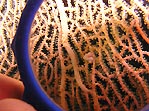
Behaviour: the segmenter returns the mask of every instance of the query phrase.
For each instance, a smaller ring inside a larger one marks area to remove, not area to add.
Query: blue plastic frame
[[[36,13],[43,1],[44,0],[28,0],[28,1],[22,13],[18,27],[13,41],[12,44],[12,49],[15,55],[17,62],[18,66],[22,81],[23,81],[25,88],[23,99],[25,101],[32,105],[39,111],[62,111],[62,109],[48,97],[41,87],[36,78],[34,75],[31,65],[30,60],[28,46],[29,37],[32,24],[33,21]]]

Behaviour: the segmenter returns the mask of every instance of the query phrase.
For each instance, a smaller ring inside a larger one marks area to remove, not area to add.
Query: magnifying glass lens
[[[139,110],[147,104],[149,103],[149,79],[149,69],[148,71],[149,63],[149,50],[146,48],[149,43],[147,36],[149,36],[148,7],[147,2],[141,1],[140,3],[118,0],[112,1],[102,0],[98,1],[92,0],[69,0],[65,1],[59,0],[52,0],[50,1],[44,1],[36,15],[33,23],[30,35],[29,46],[30,58],[35,75],[48,96],[64,109],[72,111],[90,111],[97,110],[95,111],[126,110]]]

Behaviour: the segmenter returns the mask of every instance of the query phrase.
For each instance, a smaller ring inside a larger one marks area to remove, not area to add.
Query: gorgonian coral
[[[33,23],[30,38],[30,55],[35,73],[40,82],[47,93],[54,101],[66,110],[83,111],[90,110],[103,111],[130,111],[139,110],[149,103],[149,48],[149,1],[147,0],[69,0],[65,1],[57,0],[45,0],[38,12]]]

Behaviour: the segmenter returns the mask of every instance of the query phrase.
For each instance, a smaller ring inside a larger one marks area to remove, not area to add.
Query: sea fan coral
[[[19,74],[17,68],[16,62],[15,61],[14,56],[11,49],[11,43],[17,28],[22,11],[24,8],[26,3],[25,0],[0,0],[0,72],[1,74],[5,74],[15,78],[19,79]]]
[[[129,111],[139,110],[149,103],[149,30],[149,0],[62,0],[44,0],[34,20],[30,36],[30,55],[33,66],[34,72],[45,90],[50,97],[65,110],[76,111]],[[6,28],[7,23],[1,22],[3,23],[2,30],[8,30],[12,33],[10,27]],[[6,12],[1,9],[1,10],[1,17]],[[8,47],[1,49],[4,52]],[[6,36],[4,39],[14,36],[11,36]],[[4,6],[8,5],[3,5],[5,1],[0,3]],[[8,42],[4,42],[3,47]],[[21,4],[23,1],[17,1]],[[7,58],[5,59],[8,61],[11,59]],[[1,69],[5,69],[4,65]],[[2,36],[7,34],[3,33]],[[9,12],[8,14],[11,19]]]

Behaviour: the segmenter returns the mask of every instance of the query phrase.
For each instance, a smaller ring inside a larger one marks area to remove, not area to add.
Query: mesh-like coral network
[[[16,62],[13,53],[11,49],[11,43],[14,37],[19,21],[22,11],[24,8],[26,3],[25,0],[0,0],[0,72],[1,74],[5,74],[12,77],[19,79],[19,71],[18,73]]]
[[[139,110],[149,103],[149,29],[149,0],[66,0],[44,0],[36,16],[32,26],[30,37],[30,49],[29,49],[34,71],[42,86],[50,97],[65,110],[76,111],[134,111]],[[8,19],[1,19],[3,29],[2,40],[7,41],[0,44],[2,48],[0,54],[1,60],[6,61],[14,61],[7,65],[9,66],[9,70],[13,70],[14,65],[16,67],[14,60],[14,56],[12,55],[8,57],[10,51],[7,39],[11,40],[15,31],[17,26],[17,22],[12,22],[14,33],[9,26],[8,28],[10,22],[2,22]],[[14,10],[12,13],[12,17],[9,11],[1,9],[1,16],[18,22],[20,14],[17,17]],[[4,62],[1,62],[2,68],[1,66],[2,71],[7,69]],[[25,4],[25,1],[12,2],[13,3]],[[5,1],[1,2],[4,7],[8,6]],[[23,6],[17,9],[21,12]],[[9,72],[3,71],[8,74]],[[18,7],[15,4],[14,7]],[[12,34],[8,36],[10,32]],[[6,17],[5,13],[8,14]],[[13,68],[11,65],[13,63]]]

